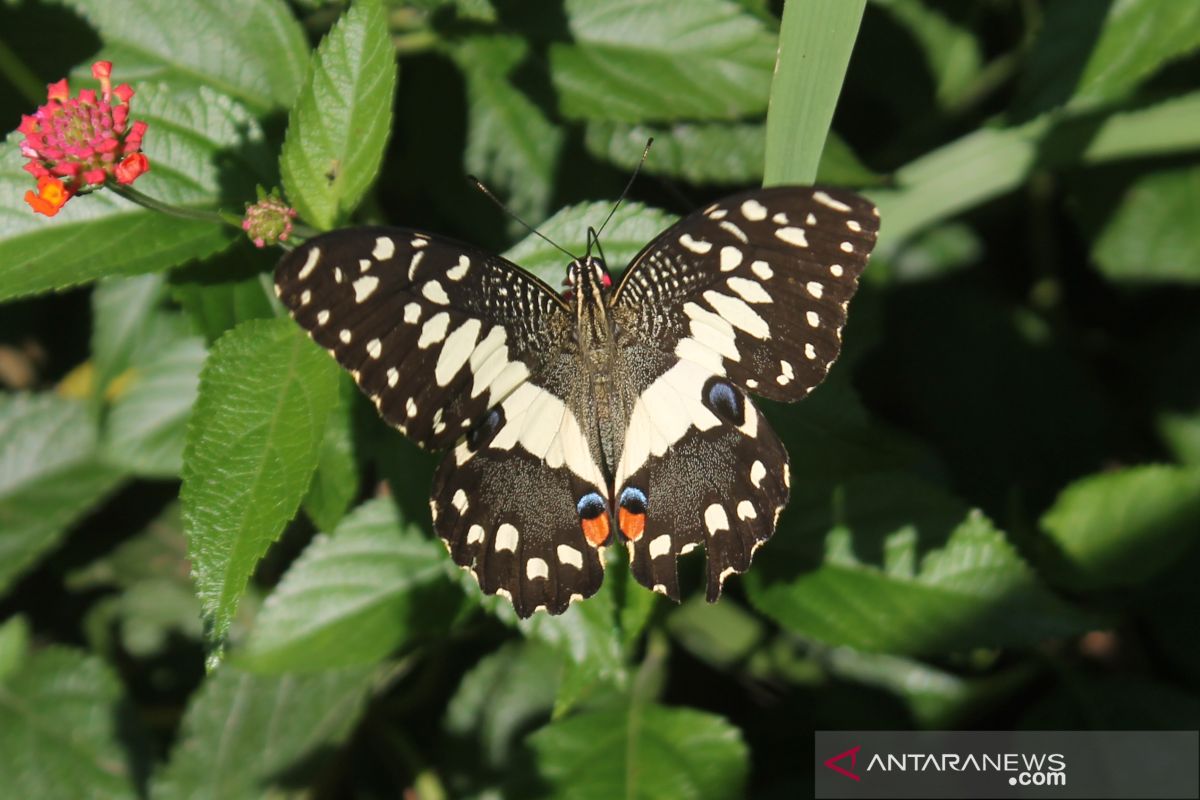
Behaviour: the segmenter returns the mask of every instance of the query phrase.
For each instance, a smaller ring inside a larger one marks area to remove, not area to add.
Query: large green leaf
[[[1175,562],[1188,547],[1195,546],[1200,525],[1200,469],[1165,466],[1144,466],[1090,476],[1067,487],[1041,521],[1041,526],[1067,561],[1067,582],[1076,589],[1096,589],[1141,585]]]
[[[97,424],[86,406],[81,402],[50,394],[0,395],[0,592],[61,539],[71,525],[117,486],[122,474],[97,460]]]
[[[580,714],[548,725],[531,736],[529,742],[537,753],[539,774],[551,785],[553,797],[587,800],[686,798],[693,800],[724,800],[743,797],[749,754],[739,731],[720,717],[690,709],[631,703],[627,707]]]
[[[800,519],[789,517],[767,550],[768,558],[746,577],[748,593],[755,607],[791,630],[819,641],[899,654],[937,654],[988,646],[1035,645],[1046,638],[1079,633],[1097,622],[1052,596],[1000,531],[978,511],[970,511],[927,484],[898,474],[849,481],[830,498],[811,491],[793,498],[793,505],[804,510]]]
[[[323,39],[313,58],[304,87],[289,116],[288,128],[279,165],[288,197],[307,222],[328,231],[355,209],[378,173],[391,127],[391,109],[396,80],[395,56],[383,10],[377,0],[363,0],[353,5]]]
[[[814,182],[865,6],[866,0],[792,0],[784,6],[777,62],[772,83],[767,121],[764,185],[774,185],[791,183],[810,184]]]
[[[29,657],[23,665],[0,682],[0,796],[15,798],[138,798],[130,764],[118,737],[118,715],[121,692],[119,680],[100,659],[54,646]]]
[[[445,630],[463,596],[451,577],[453,567],[442,546],[402,520],[393,502],[381,498],[358,507],[331,536],[319,535],[295,562],[261,608],[246,646],[237,656],[237,663],[259,671],[313,670],[377,662],[415,636]]]
[[[1092,256],[1102,272],[1111,279],[1139,283],[1165,281],[1200,283],[1200,229],[1194,222],[1200,218],[1200,167],[1185,168],[1147,173],[1139,177],[1128,189],[1093,243]]]
[[[336,528],[349,509],[359,491],[360,481],[359,466],[355,456],[353,430],[353,416],[359,391],[348,374],[342,373],[339,383],[340,404],[331,412],[322,441],[316,470],[303,503],[304,512],[319,530],[330,531]]]
[[[208,353],[200,337],[186,337],[173,342],[159,342],[160,351],[134,366],[121,392],[115,399],[105,421],[102,446],[104,458],[109,463],[140,477],[174,478],[180,476],[187,421],[196,398],[201,368]]]
[[[217,341],[201,374],[199,395],[188,427],[181,496],[192,566],[212,642],[222,643],[247,582],[259,560],[297,510],[314,471],[325,426],[337,399],[337,367],[289,320],[247,321]]]
[[[507,205],[515,214],[535,220],[547,214],[564,137],[562,130],[547,118],[546,113],[512,82],[512,73],[528,54],[528,45],[516,36],[469,36],[454,43],[450,53],[466,78],[468,125],[464,167],[492,186],[504,190]]]
[[[1102,4],[1089,0],[1060,0],[1047,5],[1042,27],[1029,55],[1018,101],[1020,112],[1028,116],[1063,104],[1076,110],[1122,98],[1169,61],[1182,57],[1200,47],[1200,4],[1174,0],[1116,0]]]
[[[180,339],[187,331],[186,319],[163,308],[165,289],[164,277],[158,273],[128,278],[114,278],[101,281],[92,292],[93,327],[91,341],[95,393],[98,397],[108,389],[111,381],[135,363],[142,363],[155,357],[162,346]]]
[[[153,782],[151,796],[155,800],[208,800],[257,800],[314,778],[317,771],[327,763],[333,748],[342,743],[360,717],[374,674],[366,669],[339,670],[308,676],[289,675],[265,677],[237,671],[227,665],[210,675],[191,699],[169,761]]]
[[[0,300],[63,288],[110,275],[130,275],[158,271],[220,250],[230,244],[230,233],[216,223],[181,219],[150,211],[105,190],[74,198],[52,219],[33,214],[21,199],[33,185],[18,149],[19,135],[11,135],[0,150],[0,282]],[[267,158],[258,124],[240,104],[207,88],[173,91],[161,84],[139,87],[132,115],[149,123],[144,149],[151,163],[150,171],[138,180],[135,188],[162,202],[186,208],[211,208],[220,202],[252,197],[256,180],[265,180],[262,170]]]
[[[675,217],[667,212],[630,202],[622,204],[604,230],[601,241],[610,271],[617,275],[647,243],[675,221]],[[613,207],[611,202],[599,201],[565,207],[538,228],[541,233],[571,253],[581,255],[587,250],[587,229],[599,227]],[[558,287],[566,276],[567,256],[537,236],[531,234],[506,252],[505,257],[536,275],[553,287]]]
[[[134,84],[152,79],[165,81],[176,88],[206,85],[232,97],[259,113],[289,107],[299,91],[308,53],[303,30],[283,0],[257,0],[251,4],[234,0],[207,0],[203,3],[180,3],[175,0],[57,0],[80,13],[101,35],[106,46],[98,56],[114,62],[120,79]]]
[[[645,3],[638,0],[567,0],[564,7],[570,42],[554,41],[548,46],[551,78],[558,93],[560,111],[569,118],[634,122],[692,119],[735,119],[765,110],[776,42],[760,21],[726,0],[690,0],[686,3]]]

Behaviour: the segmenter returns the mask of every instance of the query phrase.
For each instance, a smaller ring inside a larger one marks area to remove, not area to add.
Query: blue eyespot
[[[628,511],[638,514],[644,514],[647,506],[647,497],[643,491],[633,486],[628,486],[623,491],[620,498],[620,506]]]
[[[585,520],[597,518],[606,511],[606,504],[603,498],[597,492],[592,492],[580,498],[577,504],[577,512],[580,518]]]
[[[709,380],[705,388],[704,397],[706,404],[717,416],[735,424],[740,425],[744,423],[744,410],[741,396],[732,385],[727,382],[714,378]]]

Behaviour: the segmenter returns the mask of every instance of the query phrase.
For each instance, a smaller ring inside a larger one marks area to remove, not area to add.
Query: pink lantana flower
[[[292,219],[298,214],[295,209],[290,207],[274,192],[268,195],[264,194],[260,186],[258,202],[248,205],[241,226],[256,247],[261,248],[287,240],[293,229]]]
[[[126,186],[149,169],[149,161],[140,149],[147,126],[145,122],[129,120],[129,103],[135,92],[125,83],[113,88],[111,81],[112,63],[101,61],[93,65],[92,74],[101,84],[100,95],[90,89],[81,90],[77,98],[71,98],[67,81],[63,79],[48,86],[48,101],[32,115],[24,115],[18,130],[26,136],[21,145],[22,154],[29,160],[24,169],[40,180],[38,193],[27,192],[26,199],[36,212],[53,216],[71,196],[99,188],[111,179]],[[53,196],[53,203],[45,199],[48,189]],[[57,183],[47,183],[42,179],[51,179]]]

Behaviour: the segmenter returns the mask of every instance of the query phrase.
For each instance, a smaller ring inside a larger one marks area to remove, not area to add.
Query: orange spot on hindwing
[[[577,512],[579,516],[584,536],[591,545],[598,548],[607,544],[610,534],[609,514],[607,502],[596,492],[590,492],[578,500],[577,507]]]
[[[645,526],[645,514],[633,512],[623,507],[619,511],[619,526],[624,536],[631,541],[636,541],[643,535]]]
[[[589,543],[596,547],[601,547],[606,543],[609,537],[609,520],[606,512],[592,519],[582,519],[581,523],[584,534]]]

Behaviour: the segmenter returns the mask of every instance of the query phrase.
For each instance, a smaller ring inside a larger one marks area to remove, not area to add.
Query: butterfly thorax
[[[589,378],[591,406],[594,410],[602,469],[607,476],[611,476],[618,455],[615,451],[623,432],[624,407],[619,388],[613,381],[616,363],[615,338],[608,310],[612,281],[603,260],[589,256],[569,264],[567,280],[575,310],[578,350],[583,370]]]

